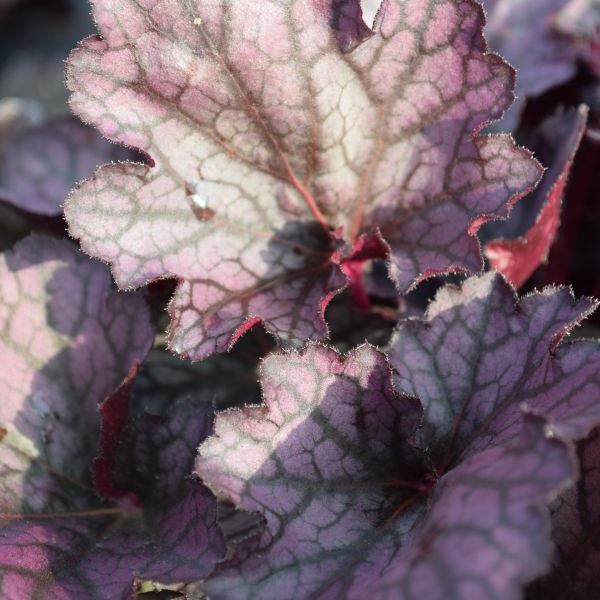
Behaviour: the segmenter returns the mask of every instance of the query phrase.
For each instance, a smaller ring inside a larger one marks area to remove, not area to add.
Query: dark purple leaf
[[[553,536],[556,548],[554,565],[549,575],[531,585],[526,596],[530,600],[589,600],[600,597],[600,429],[596,428],[588,437],[578,445],[578,454],[580,469],[580,478],[577,484],[566,491],[552,505],[552,524]]]
[[[217,416],[215,434],[202,445],[196,470],[219,496],[248,511],[258,511],[265,519],[264,532],[239,545],[235,554],[204,585],[212,599],[311,598],[315,599],[364,598],[477,598],[481,597],[518,598],[521,583],[541,572],[551,552],[542,505],[575,476],[573,460],[564,444],[550,438],[542,420],[529,415],[521,432],[508,444],[483,450],[438,478],[427,459],[407,443],[419,417],[418,403],[408,397],[396,395],[391,385],[391,371],[383,356],[367,345],[355,350],[345,359],[323,346],[310,346],[301,354],[271,355],[263,364],[264,406],[227,412]]]

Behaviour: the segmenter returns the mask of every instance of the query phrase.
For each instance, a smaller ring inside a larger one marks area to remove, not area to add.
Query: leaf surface
[[[515,92],[518,99],[496,128],[512,132],[517,126],[527,97],[539,96],[545,91],[570,79],[576,72],[576,63],[578,55],[576,46],[568,37],[558,35],[554,27],[555,15],[568,4],[569,0],[533,0],[526,2],[519,0],[481,0],[486,11],[487,21],[485,32],[486,39],[492,50],[506,59],[518,71]]]
[[[402,291],[419,279],[440,271],[482,268],[475,232],[487,218],[506,216],[508,205],[538,182],[539,165],[507,136],[476,136],[483,124],[499,117],[512,101],[512,71],[496,56],[487,54],[482,35],[483,15],[478,5],[470,0],[386,0],[371,34],[364,24],[357,0],[215,1],[210,2],[94,0],[93,8],[100,35],[84,40],[68,61],[68,82],[73,110],[110,139],[140,149],[152,158],[153,166],[125,165],[105,167],[71,196],[65,209],[71,232],[87,252],[110,263],[120,287],[140,286],[158,278],[177,277],[181,282],[171,305],[170,347],[196,360],[230,347],[249,327],[259,321],[284,344],[327,336],[323,313],[328,302],[345,284],[343,264],[368,247],[372,258],[388,255],[398,288]]]
[[[134,155],[131,151],[102,139],[93,129],[83,125],[73,117],[52,119],[40,125],[20,131],[10,139],[0,167],[0,192],[15,206],[33,213],[54,216],[62,213],[62,206],[71,190],[78,182],[91,175],[98,166],[107,162],[131,159]]]
[[[418,434],[418,444],[432,453],[437,465],[447,467],[482,449],[508,440],[517,435],[520,427],[522,406],[545,416],[562,438],[579,439],[585,436],[600,414],[600,347],[596,341],[582,339],[569,343],[564,342],[565,335],[598,305],[590,299],[575,300],[568,288],[551,288],[516,299],[511,287],[498,275],[489,273],[465,281],[460,288],[449,286],[442,288],[428,310],[425,320],[410,320],[400,325],[390,346],[390,360],[396,372],[395,383],[399,390],[420,398],[424,409],[423,425]]]
[[[577,453],[579,461],[580,477],[576,485],[563,492],[552,505],[552,524],[553,538],[556,545],[555,559],[552,570],[547,576],[533,583],[528,590],[527,600],[570,598],[574,600],[585,600],[596,597],[600,594],[600,429],[595,428],[587,438],[579,443]]]
[[[522,202],[523,209],[515,212],[508,221],[499,225],[494,229],[502,231],[504,225],[513,220],[520,226],[535,212],[537,206],[542,206],[532,226],[518,239],[498,239],[488,242],[485,246],[485,254],[492,268],[500,272],[517,288],[521,287],[541,264],[545,262],[559,230],[561,219],[562,202],[572,165],[586,128],[588,109],[584,104],[577,110],[553,117],[542,125],[541,140],[546,147],[545,153],[555,152],[539,187]]]
[[[368,598],[407,598],[442,597],[449,590],[461,598],[487,590],[499,598],[520,598],[520,583],[540,573],[549,558],[551,547],[544,523],[547,514],[539,507],[574,478],[575,467],[564,443],[550,439],[542,419],[528,415],[518,435],[507,444],[485,449],[439,477],[428,460],[405,441],[412,433],[419,415],[418,403],[407,396],[397,396],[391,386],[391,373],[383,356],[367,345],[353,351],[346,359],[321,346],[309,346],[302,354],[271,355],[263,364],[264,406],[227,412],[217,416],[215,434],[201,446],[196,470],[217,495],[248,511],[258,511],[266,520],[263,533],[240,544],[235,554],[206,581],[206,593],[217,600],[292,597],[300,599]]]
[[[405,442],[418,422],[420,411],[415,399],[396,396],[391,386],[390,370],[383,356],[368,346],[363,346],[344,359],[334,351],[318,346],[310,346],[301,354],[272,355],[263,363],[262,378],[265,406],[221,413],[216,419],[215,434],[201,446],[197,467],[198,474],[218,495],[247,511],[260,511],[266,520],[266,527],[259,539],[240,547],[240,556],[207,585],[207,593],[214,598],[242,598],[309,597],[354,561],[376,532],[376,526],[392,515],[396,507],[412,495],[413,491],[394,484],[405,479],[415,484],[428,473],[425,458]],[[419,507],[402,515],[399,536],[406,537],[420,511]]]
[[[171,578],[206,576],[218,559],[220,535],[214,523],[215,501],[204,487],[179,477],[186,461],[190,472],[195,448],[206,432],[207,410],[187,414],[185,408],[176,416],[158,415],[158,422],[134,419],[128,394],[136,364],[142,361],[153,342],[154,334],[142,296],[113,292],[108,271],[77,252],[68,242],[31,236],[1,258],[0,327],[1,392],[0,429],[0,595],[8,600],[43,597],[55,600],[83,600],[91,597],[109,600],[131,598],[136,577]],[[104,421],[100,460],[104,458],[105,481],[128,493],[127,503],[103,502],[94,491],[91,470],[100,437],[100,402]],[[121,441],[145,424],[144,434],[151,437],[146,454]],[[124,452],[127,466],[135,472],[125,483],[116,477]],[[153,498],[137,494],[134,482],[152,484]],[[178,493],[166,480],[179,479]]]
[[[431,598],[476,598],[521,599],[523,584],[546,568],[553,552],[548,534],[547,511],[540,508],[574,480],[576,471],[573,459],[564,444],[548,437],[541,420],[527,416],[519,434],[512,444],[488,449],[471,457],[440,479],[427,511],[407,544],[399,548],[392,535],[384,536],[364,560],[363,565],[332,586],[324,598],[328,600],[343,597],[353,600],[368,598],[380,600]]]

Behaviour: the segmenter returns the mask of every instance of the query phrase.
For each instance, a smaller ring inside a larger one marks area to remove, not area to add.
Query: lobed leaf
[[[0,595],[8,600],[43,597],[58,600],[96,598],[110,600],[131,598],[137,576],[159,579],[199,578],[207,574],[220,557],[222,542],[215,523],[215,502],[209,492],[197,483],[180,480],[176,491],[172,482],[186,465],[191,471],[195,448],[206,432],[207,410],[188,413],[184,407],[177,415],[157,415],[158,422],[134,418],[127,391],[137,365],[147,354],[155,336],[142,297],[111,291],[109,274],[102,265],[88,261],[67,242],[31,236],[2,257],[0,264],[0,359],[4,367],[0,375],[0,389],[3,399],[0,409]],[[100,435],[99,402],[103,401],[104,432],[101,445],[106,481],[125,486],[131,501],[118,504],[101,501],[94,491],[91,470]],[[123,453],[135,475],[124,482],[116,478]],[[152,497],[137,495],[136,483],[152,484]],[[136,430],[136,453],[123,440]],[[143,448],[153,450],[151,456],[141,452],[144,435],[152,437]]]
[[[482,276],[466,280],[460,288],[449,286],[442,288],[428,310],[425,320],[406,321],[400,325],[390,346],[390,360],[396,372],[395,383],[400,391],[420,397],[424,411],[424,422],[417,435],[418,445],[429,450],[437,464],[447,467],[482,449],[512,439],[519,433],[522,406],[545,416],[563,439],[581,439],[600,415],[599,391],[600,348],[596,341],[582,340],[564,344],[563,339],[578,323],[596,308],[597,303],[590,299],[575,300],[567,288],[548,288],[516,300],[512,288],[497,274],[489,273]]]
[[[552,550],[545,527],[546,512],[539,507],[572,480],[576,469],[566,445],[551,438],[541,418],[527,415],[521,433],[507,443],[485,449],[447,472],[436,472],[427,458],[408,443],[419,415],[418,403],[393,391],[389,367],[383,356],[365,345],[343,358],[333,351],[319,346],[309,346],[302,354],[272,355],[263,362],[264,406],[230,411],[217,416],[215,434],[201,446],[196,471],[217,494],[244,510],[260,512],[265,520],[264,532],[240,544],[234,554],[205,582],[206,593],[216,600],[293,597],[300,599],[368,598],[467,597],[519,598],[521,584],[541,572]]]
[[[486,219],[506,216],[508,206],[538,182],[539,165],[507,136],[477,136],[478,129],[502,114],[512,101],[513,72],[497,56],[485,53],[482,9],[472,0],[386,0],[370,33],[363,22],[357,0],[213,1],[208,2],[95,0],[92,5],[100,36],[85,39],[68,61],[68,82],[73,110],[112,140],[137,148],[151,157],[153,166],[121,165],[106,166],[70,197],[65,209],[71,232],[87,252],[110,263],[120,287],[140,286],[158,278],[175,277],[181,281],[171,305],[170,347],[195,360],[229,348],[248,328],[259,321],[283,343],[294,344],[328,335],[323,313],[330,299],[345,285],[344,264],[360,253],[361,259],[389,256],[393,275],[401,292],[418,280],[440,271],[482,268],[475,232]]]
[[[302,354],[272,355],[263,362],[262,379],[265,406],[228,411],[217,416],[214,435],[201,446],[196,472],[216,494],[246,511],[259,511],[266,519],[266,528],[260,537],[239,547],[237,557],[220,568],[218,575],[207,582],[207,593],[213,598],[242,598],[311,597],[335,576],[339,576],[361,555],[377,533],[377,527],[393,514],[396,507],[413,495],[414,489],[402,487],[402,481],[418,481],[427,475],[427,460],[405,442],[417,424],[420,413],[417,402],[409,397],[397,398],[392,388],[389,368],[383,356],[368,346],[363,346],[344,359],[334,351],[318,346],[309,346]],[[400,538],[408,535],[422,506],[403,515],[399,520]]]

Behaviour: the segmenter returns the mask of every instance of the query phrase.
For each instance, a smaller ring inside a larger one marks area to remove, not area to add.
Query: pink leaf
[[[154,166],[124,165],[105,167],[70,197],[65,209],[71,232],[87,252],[111,264],[118,284],[124,288],[143,285],[158,278],[177,277],[181,283],[171,305],[170,346],[176,351],[197,360],[228,348],[250,325],[260,321],[283,343],[294,344],[328,335],[323,315],[327,303],[346,283],[341,267],[359,246],[385,246],[399,291],[436,272],[482,268],[476,230],[487,218],[507,216],[508,205],[532,188],[540,176],[539,165],[507,136],[477,136],[479,129],[502,114],[512,101],[513,72],[496,56],[487,54],[482,35],[483,14],[472,0],[386,0],[371,34],[364,28],[357,0],[219,1],[193,4],[179,0],[94,0],[93,8],[100,35],[84,40],[68,61],[68,82],[73,110],[112,140],[138,148],[151,157]]]
[[[536,206],[540,198],[545,197],[545,201],[532,227],[521,238],[505,240],[501,239],[492,241],[485,245],[485,254],[492,268],[500,272],[517,288],[521,287],[541,264],[546,261],[559,229],[562,201],[572,164],[585,130],[589,110],[583,105],[578,111],[565,116],[561,124],[561,117],[556,117],[547,122],[546,130],[552,131],[551,146],[556,147],[554,162],[550,166],[541,183],[526,202]]]

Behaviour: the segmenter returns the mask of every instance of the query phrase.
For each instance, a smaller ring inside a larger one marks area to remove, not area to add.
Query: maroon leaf
[[[482,268],[475,232],[489,218],[506,217],[508,206],[537,183],[540,166],[507,136],[477,136],[478,129],[502,114],[512,100],[512,71],[496,56],[485,53],[482,10],[471,0],[386,0],[369,38],[356,0],[220,1],[193,4],[180,0],[140,3],[133,0],[95,0],[92,6],[101,37],[85,39],[68,61],[68,82],[73,110],[110,139],[141,149],[152,158],[153,166],[130,165],[107,166],[72,195],[65,208],[71,232],[89,253],[110,263],[120,287],[140,286],[158,278],[177,277],[181,282],[171,306],[170,346],[195,360],[228,348],[252,325],[260,321],[282,342],[291,344],[328,335],[323,315],[327,303],[346,283],[341,267],[361,248],[374,248],[390,256],[392,273],[401,292],[422,278],[441,271]]]
[[[169,453],[177,447],[178,468],[191,470],[195,448],[206,432],[207,413],[196,409],[192,415],[182,408],[177,416],[166,415],[151,429],[154,457],[126,461],[137,477],[129,477],[127,491],[136,494],[135,483],[143,479],[151,497],[138,495],[140,509],[103,502],[95,495],[90,474],[100,431],[98,404],[106,396],[104,416],[108,421],[114,413],[125,414],[119,405],[129,401],[122,387],[117,395],[109,395],[131,368],[143,359],[154,340],[148,312],[140,295],[115,294],[110,288],[110,276],[103,266],[89,261],[66,242],[33,236],[2,257],[0,265],[0,360],[3,366],[0,376],[0,518],[0,594],[3,598],[122,599],[131,597],[136,576],[177,582],[182,578],[199,578],[211,571],[222,550],[221,538],[215,527],[215,501],[205,488],[180,476],[178,489],[164,484],[160,474],[168,467],[171,477],[182,472],[166,464]],[[121,422],[109,438],[105,426],[102,450],[109,451],[111,468],[126,449],[119,440],[135,426]],[[189,432],[200,419],[202,434],[189,440],[175,424],[184,418]]]
[[[53,216],[61,214],[63,204],[74,185],[83,179],[92,175],[96,167],[107,162],[131,159],[135,155],[131,151],[103,140],[93,129],[88,128],[72,117],[66,117],[52,120],[37,126],[20,131],[9,141],[9,147],[0,166],[0,193],[16,206],[34,213]]]
[[[489,242],[485,247],[485,254],[492,268],[500,272],[517,288],[522,286],[542,263],[546,261],[559,229],[561,209],[563,197],[574,158],[582,139],[585,130],[589,109],[582,105],[577,112],[573,111],[550,119],[545,123],[543,128],[552,138],[544,140],[556,149],[555,156],[537,189],[527,198],[526,203],[534,207],[544,202],[535,222],[525,234],[517,239],[500,239]],[[516,218],[522,215],[516,214]]]
[[[490,273],[481,277],[468,279],[460,288],[449,286],[442,288],[428,310],[426,319],[406,321],[398,328],[390,348],[390,360],[396,371],[395,384],[400,391],[420,397],[424,410],[424,423],[418,434],[418,445],[429,450],[439,468],[445,468],[482,449],[514,438],[519,432],[522,405],[549,419],[555,431],[564,438],[577,439],[583,438],[600,416],[600,346],[589,339],[564,344],[563,337],[598,305],[590,299],[575,300],[568,289],[552,288],[525,296],[517,302],[511,289],[498,274]]]
[[[600,590],[600,429],[596,428],[588,437],[578,445],[578,454],[580,466],[580,479],[577,485],[564,492],[554,503],[552,509],[552,519],[553,537],[557,548],[553,569],[549,575],[531,585],[527,598],[532,599],[556,600],[567,598],[575,600],[586,600],[598,597]]]
[[[551,549],[540,506],[574,477],[574,464],[564,444],[550,438],[540,418],[529,416],[523,431],[507,445],[485,449],[438,478],[426,459],[407,443],[419,414],[415,400],[395,394],[391,385],[391,373],[384,357],[366,345],[353,352],[344,360],[332,350],[310,345],[302,354],[271,355],[263,364],[264,406],[227,412],[217,416],[215,435],[201,445],[197,471],[217,494],[245,510],[261,512],[266,522],[263,533],[241,544],[234,555],[206,583],[207,594],[216,600],[258,598],[398,598],[446,597],[477,598],[486,589],[490,597],[519,598],[520,583],[542,571]]]
[[[129,408],[131,391],[139,370],[139,364],[134,364],[127,376],[120,386],[103,401],[99,408],[101,417],[101,434],[98,455],[94,461],[92,469],[95,488],[101,497],[110,499],[121,498],[127,495],[127,491],[115,485],[113,471],[117,459],[118,447],[128,425],[130,417]]]

